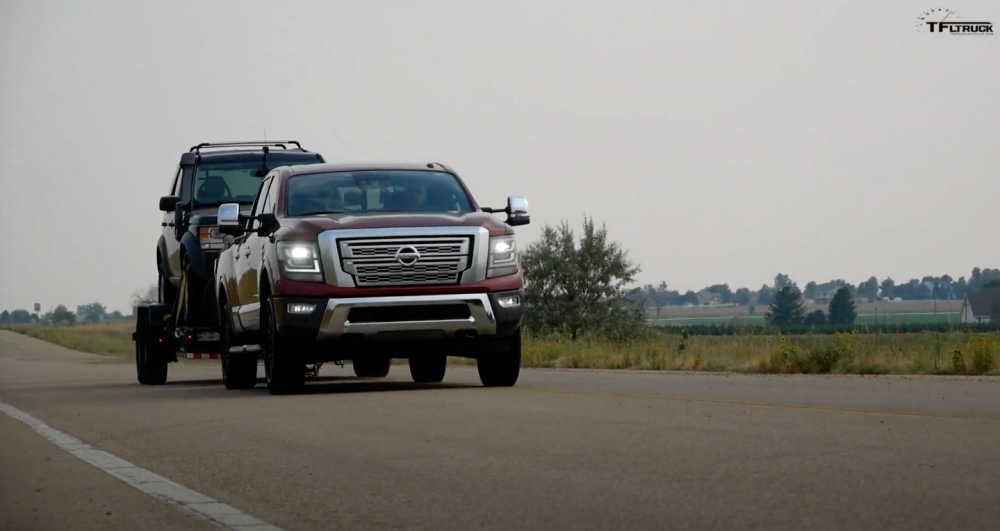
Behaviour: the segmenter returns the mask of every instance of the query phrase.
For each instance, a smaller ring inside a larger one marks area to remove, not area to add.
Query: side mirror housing
[[[241,224],[240,213],[240,206],[236,203],[229,203],[220,205],[217,216],[218,229],[220,233],[237,236],[244,234],[244,229]]]
[[[159,201],[159,207],[160,211],[165,212],[172,212],[181,199],[176,196],[162,196]]]
[[[512,226],[528,225],[530,221],[528,202],[526,198],[518,196],[508,196],[506,212],[508,216],[506,223]]]

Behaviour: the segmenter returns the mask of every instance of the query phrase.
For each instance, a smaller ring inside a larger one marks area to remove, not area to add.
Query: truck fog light
[[[315,310],[316,306],[315,304],[295,303],[290,303],[287,308],[289,314],[310,314]]]
[[[504,308],[516,306],[520,304],[519,296],[511,296],[507,297],[501,297],[498,301],[501,307],[506,307]]]

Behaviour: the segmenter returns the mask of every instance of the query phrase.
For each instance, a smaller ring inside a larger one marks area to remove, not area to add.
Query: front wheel
[[[300,393],[305,386],[306,374],[306,366],[291,349],[287,341],[278,334],[274,311],[273,300],[269,297],[265,303],[265,325],[262,329],[266,381],[269,392],[273,395]]]
[[[513,337],[511,347],[506,351],[494,354],[484,354],[477,358],[477,366],[482,384],[487,387],[509,387],[515,385],[518,379],[521,360],[521,335],[519,329]]]

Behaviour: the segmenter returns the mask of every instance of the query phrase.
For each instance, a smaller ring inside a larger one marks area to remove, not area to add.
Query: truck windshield
[[[334,213],[370,213],[393,212],[451,213],[466,213],[472,211],[472,202],[455,177],[449,173],[418,170],[387,170],[367,171],[332,172],[298,175],[288,179],[286,191],[286,215],[290,217]]]
[[[283,157],[271,153],[266,160],[266,165],[262,159],[221,162],[203,162],[199,164],[195,178],[193,191],[194,203],[196,207],[210,206],[225,203],[234,203],[251,204],[254,200],[263,179],[271,169],[285,165],[295,165],[312,164],[322,162],[314,157]]]

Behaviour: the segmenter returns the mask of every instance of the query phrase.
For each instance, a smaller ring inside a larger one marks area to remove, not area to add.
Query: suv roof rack
[[[190,148],[189,152],[200,153],[201,149],[210,148],[237,147],[244,147],[259,146],[266,147],[270,146],[275,147],[279,147],[283,149],[287,149],[286,144],[294,144],[299,150],[306,151],[298,141],[290,140],[282,141],[250,141],[228,142],[206,143],[201,143]]]

